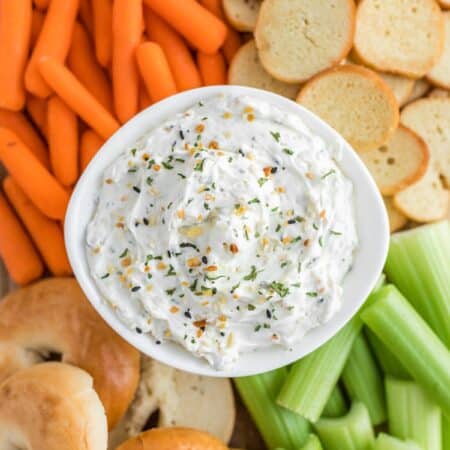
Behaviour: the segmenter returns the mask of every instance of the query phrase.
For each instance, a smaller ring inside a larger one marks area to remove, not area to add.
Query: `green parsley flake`
[[[280,139],[281,136],[279,132],[273,132],[271,131],[270,133],[274,139],[275,139],[277,143],[278,141],[279,143]]]

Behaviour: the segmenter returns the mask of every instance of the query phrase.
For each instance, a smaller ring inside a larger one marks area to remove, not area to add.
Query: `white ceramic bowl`
[[[370,292],[382,270],[387,252],[389,236],[388,221],[382,199],[376,186],[369,173],[349,144],[334,130],[319,118],[301,106],[285,98],[272,93],[247,87],[229,86],[214,86],[187,91],[168,98],[144,110],[120,128],[103,146],[82,175],[72,195],[65,220],[65,240],[69,258],[75,275],[87,297],[102,317],[117,333],[142,352],[162,362],[183,370],[203,375],[227,377],[243,376],[268,371],[290,363],[310,353],[331,338],[354,315]],[[353,269],[344,280],[343,307],[325,324],[311,331],[290,351],[275,346],[268,349],[242,354],[237,363],[230,370],[216,371],[202,359],[197,358],[175,343],[156,345],[152,337],[135,333],[126,327],[103,300],[102,296],[89,272],[85,249],[86,228],[93,215],[104,170],[128,147],[143,135],[173,115],[185,110],[199,101],[224,92],[241,96],[248,95],[264,100],[283,110],[300,116],[308,127],[332,145],[344,143],[343,159],[340,165],[343,171],[352,181],[354,185],[357,228],[360,242],[355,258]]]

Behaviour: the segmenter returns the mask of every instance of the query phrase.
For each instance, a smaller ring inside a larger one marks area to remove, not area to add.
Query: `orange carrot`
[[[227,37],[222,48],[222,50],[227,62],[230,63],[237,52],[241,46],[241,37],[239,33],[235,30],[230,27],[228,31]]]
[[[105,67],[111,62],[112,48],[112,0],[92,0],[92,4],[94,27],[94,37],[96,58],[101,65]]]
[[[91,4],[91,0],[79,0],[80,4],[79,9],[79,16],[83,25],[84,25],[87,30],[91,36],[93,36],[94,28],[93,13]]]
[[[83,172],[91,160],[104,143],[103,139],[96,133],[92,130],[88,129],[89,130],[84,131],[81,137],[80,148],[80,164],[81,172]]]
[[[0,60],[3,66],[0,72],[0,108],[9,109],[15,111],[22,109],[25,103],[25,89],[23,79],[25,69],[28,56],[31,32],[32,6],[31,0],[16,0],[12,1],[0,1]]]
[[[53,275],[60,276],[71,275],[72,271],[67,256],[64,243],[63,233],[59,223],[50,219],[41,213],[32,203],[23,191],[11,177],[7,177],[3,182],[3,186],[6,196],[25,226],[44,261]]]
[[[226,66],[224,58],[220,52],[215,53],[217,54],[209,55],[198,51],[197,57],[197,61],[203,81],[205,86],[226,84]]]
[[[30,46],[32,49],[35,45],[38,37],[42,28],[45,17],[44,13],[38,10],[39,9],[34,9],[32,13],[31,30],[30,42]]]
[[[166,56],[174,78],[178,90],[182,91],[200,87],[202,84],[200,74],[189,49],[184,40],[181,36],[162,19],[154,13],[149,8],[145,8],[145,18],[147,34],[150,40],[155,42],[161,46]]]
[[[227,32],[227,28],[224,23],[205,8],[194,0],[145,0],[145,3],[154,11],[164,19],[180,33],[196,48],[208,54],[217,52],[219,48],[223,45]]]
[[[16,135],[11,131],[5,128],[0,128],[0,160],[9,173],[35,205],[47,216],[54,219],[61,219],[64,217],[69,197],[67,192],[48,171]]]
[[[98,64],[95,56],[92,44],[88,35],[84,28],[81,24],[76,23],[73,34],[72,43],[68,56],[68,66],[70,69],[79,80],[94,96],[107,110],[112,111],[112,90],[106,75]]]
[[[49,156],[45,145],[41,138],[34,128],[21,112],[14,112],[0,109],[0,127],[8,128],[16,134],[40,161],[44,166],[49,167]]]
[[[139,110],[141,111],[145,109],[150,106],[151,106],[152,102],[149,96],[146,88],[144,84],[142,83],[140,84],[139,97]]]
[[[37,8],[41,10],[45,10],[48,8],[50,1],[51,0],[33,0],[33,2],[36,7]]]
[[[43,58],[40,62],[40,71],[46,81],[65,103],[99,134],[103,139],[107,139],[120,127],[115,119],[95,98],[65,66],[54,59],[48,58]]]
[[[228,31],[227,36],[223,45],[222,50],[226,59],[229,64],[230,62],[237,51],[241,46],[240,35],[237,31],[230,27],[228,27]],[[201,0],[200,2],[203,6],[220,19],[225,22],[226,22],[225,16],[223,12],[222,5],[222,0]]]
[[[26,109],[31,118],[34,123],[38,128],[43,136],[46,137],[47,135],[47,100],[28,94],[26,98]]]
[[[37,279],[42,276],[44,269],[42,262],[29,237],[25,231],[22,225],[7,202],[3,194],[0,193],[0,255],[6,267],[11,278],[18,284],[23,285]]]
[[[147,89],[149,95],[152,101],[156,102],[176,93],[177,92],[175,82],[165,55],[161,47],[157,44],[153,42],[147,42],[139,45],[136,53],[139,69]]]
[[[47,116],[49,149],[52,172],[60,183],[65,186],[71,186],[77,181],[78,175],[78,122],[76,114],[57,96],[52,96],[48,102]]]
[[[44,56],[52,57],[61,62],[65,60],[70,47],[72,32],[79,5],[79,0],[51,0],[42,28],[25,72],[25,85],[28,91],[40,97],[46,97],[50,95],[51,91],[41,76],[38,69],[38,62]]]
[[[140,42],[142,31],[142,0],[115,0],[113,6],[113,42],[112,65],[112,74],[114,101],[116,114],[120,122],[124,123],[137,113],[138,109],[139,89],[139,77],[135,57],[135,51]]]

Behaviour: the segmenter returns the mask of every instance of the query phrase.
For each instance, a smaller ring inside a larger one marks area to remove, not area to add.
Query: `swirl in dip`
[[[277,344],[288,348],[300,340],[307,331],[327,321],[340,308],[343,277],[350,270],[357,241],[353,206],[352,185],[336,163],[340,157],[339,144],[333,148],[311,132],[297,116],[285,113],[269,104],[249,97],[240,98],[224,95],[201,102],[149,132],[124,153],[104,172],[97,209],[87,231],[87,253],[91,273],[104,297],[124,323],[139,333],[151,333],[159,344],[168,339],[177,342],[218,369],[229,367],[242,352]]]

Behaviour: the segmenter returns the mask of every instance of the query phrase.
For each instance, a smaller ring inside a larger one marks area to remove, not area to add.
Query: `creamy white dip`
[[[342,280],[351,267],[357,240],[353,207],[352,184],[339,168],[340,148],[332,148],[307,128],[299,117],[284,112],[267,103],[248,97],[219,96],[197,104],[148,133],[127,150],[104,172],[97,209],[87,231],[87,252],[91,274],[104,297],[122,321],[138,333],[151,333],[158,344],[171,339],[219,369],[229,367],[243,352],[277,344],[288,348],[300,340],[307,331],[327,321],[341,307]]]

